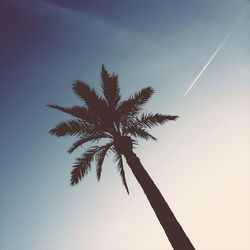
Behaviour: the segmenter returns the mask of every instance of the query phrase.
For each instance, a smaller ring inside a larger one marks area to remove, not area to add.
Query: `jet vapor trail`
[[[250,6],[250,4],[241,15],[235,23],[228,34],[226,36],[215,51],[209,59],[208,61],[197,76],[193,81],[185,93],[184,96],[186,96],[186,95],[191,89],[198,80],[203,73],[209,65],[211,62],[221,49],[225,43],[231,35],[239,23],[240,19],[245,15],[247,11]]]

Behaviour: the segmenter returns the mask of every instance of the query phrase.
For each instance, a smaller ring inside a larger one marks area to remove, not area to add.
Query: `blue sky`
[[[66,152],[73,138],[57,139],[48,135],[49,128],[68,117],[45,106],[50,103],[72,105],[80,102],[72,93],[71,84],[74,79],[85,80],[98,89],[100,66],[104,63],[109,71],[118,73],[124,98],[147,85],[153,86],[157,92],[144,110],[179,115],[179,120],[152,131],[158,138],[158,142],[142,142],[136,152],[168,202],[197,249],[212,250],[249,249],[249,124],[249,43],[249,11],[244,16],[228,41],[187,96],[182,97],[186,90],[241,14],[249,6],[249,1],[212,1],[181,0],[175,1],[70,1],[65,0],[31,1],[4,0],[0,2],[1,34],[0,50],[1,104],[1,161],[0,248],[6,250],[69,250],[88,249],[92,250],[121,249],[172,249],[142,191],[127,166],[126,171],[131,194],[127,195],[111,158],[105,162],[103,178],[98,185],[92,172],[76,187],[69,188],[70,171],[74,160],[81,152],[69,156]],[[167,160],[163,161],[163,155],[168,155]]]

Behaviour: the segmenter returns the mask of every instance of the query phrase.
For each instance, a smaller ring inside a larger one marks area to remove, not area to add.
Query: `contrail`
[[[193,81],[185,93],[184,96],[186,96],[186,95],[191,89],[198,80],[203,73],[209,65],[211,62],[221,49],[225,43],[231,35],[239,23],[240,19],[245,15],[247,11],[250,6],[250,4],[241,15],[232,27],[230,31],[223,40],[215,51],[209,59],[208,61],[197,76]]]

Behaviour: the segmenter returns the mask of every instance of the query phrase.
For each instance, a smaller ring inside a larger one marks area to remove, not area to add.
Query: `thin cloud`
[[[122,29],[132,30],[138,32],[156,32],[163,27],[166,27],[167,25],[171,25],[171,27],[175,25],[172,18],[172,14],[178,11],[178,15],[183,15],[182,10],[182,4],[178,4],[173,5],[170,1],[155,1],[155,2],[146,0],[144,1],[131,1],[133,0],[123,1],[112,0],[104,1],[78,0],[45,0],[43,1],[58,7],[72,10],[92,17],[98,19],[102,21],[118,27]]]

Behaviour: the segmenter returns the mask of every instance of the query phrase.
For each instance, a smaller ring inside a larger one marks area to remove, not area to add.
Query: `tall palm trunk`
[[[121,143],[124,144],[119,149],[123,154],[134,175],[141,186],[149,201],[154,211],[166,234],[174,250],[195,250],[195,249],[187,236],[168,205],[157,187],[151,178],[142,165],[139,159],[136,155],[132,150],[132,144],[129,137],[125,137]]]

